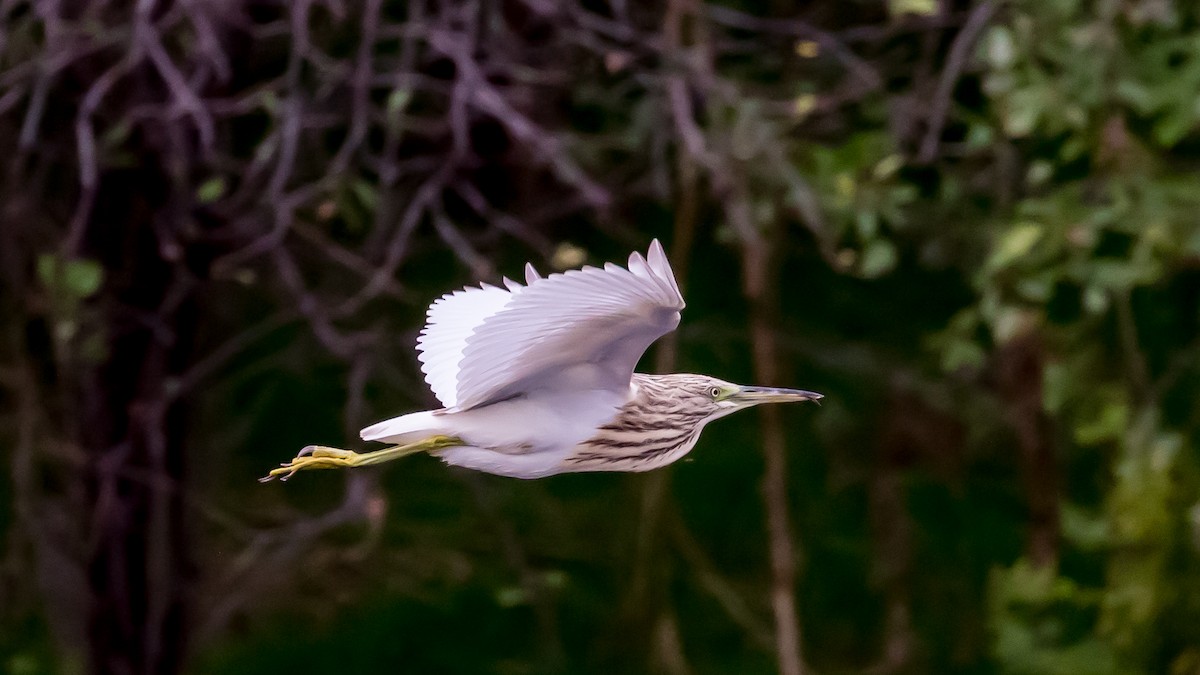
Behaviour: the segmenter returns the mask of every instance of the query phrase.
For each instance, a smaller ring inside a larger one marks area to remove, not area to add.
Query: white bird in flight
[[[633,372],[648,346],[678,325],[684,302],[662,246],[655,239],[645,257],[633,252],[625,269],[612,263],[542,277],[527,263],[525,285],[504,278],[504,288],[485,284],[445,295],[429,306],[427,323],[416,344],[426,380],[443,407],[393,418],[362,429],[361,439],[393,444],[385,449],[363,453],[323,446],[306,446],[297,457],[261,479],[288,478],[298,470],[365,466],[425,451],[449,464],[499,475],[527,479],[580,471],[648,471],[677,461],[694,447],[704,426],[715,419],[760,403],[819,400],[822,395],[809,391],[737,385],[705,375],[683,374],[653,375]]]

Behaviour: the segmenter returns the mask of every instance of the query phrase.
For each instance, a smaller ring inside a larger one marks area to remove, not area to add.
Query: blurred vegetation
[[[1185,0],[926,0],[775,2],[314,2],[46,3],[0,1],[0,313],[0,671],[16,673],[573,672],[757,673],[787,669],[773,584],[791,581],[768,544],[783,541],[797,561],[793,587],[803,664],[818,673],[1200,673],[1200,166],[1200,8]],[[822,408],[735,417],[712,425],[688,460],[652,475],[567,475],[529,483],[458,472],[425,457],[347,476],[306,474],[283,486],[253,480],[306,443],[342,444],[367,423],[432,404],[412,351],[427,303],[455,286],[517,274],[527,258],[543,270],[620,259],[656,235],[667,243],[690,306],[657,363],[749,383],[760,375],[827,394]],[[786,471],[786,540],[770,529],[770,478]],[[786,466],[759,450],[777,423],[786,435]],[[754,356],[766,334],[777,356]]]

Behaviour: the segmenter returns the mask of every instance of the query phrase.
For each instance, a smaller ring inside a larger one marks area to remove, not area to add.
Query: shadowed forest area
[[[1188,0],[674,0],[48,1],[0,0],[0,671],[17,675],[96,673],[822,673],[1200,674],[1200,8]],[[544,272],[624,258],[661,238],[689,302],[680,329],[650,351],[640,369],[822,391],[822,406],[767,407],[713,423],[686,460],[650,474],[576,474],[525,482],[448,468],[428,456],[356,471],[302,473],[286,484],[255,481],[310,442],[359,448],[358,429],[387,417],[435,406],[413,350],[429,302],[462,285],[519,276],[527,259]]]

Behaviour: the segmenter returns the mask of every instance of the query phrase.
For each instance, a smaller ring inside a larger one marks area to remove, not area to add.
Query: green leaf
[[[809,93],[804,93],[797,96],[793,101],[793,113],[798,119],[803,119],[816,109],[819,101],[816,95]]]
[[[1044,227],[1040,224],[1032,222],[1020,222],[1003,233],[990,258],[987,265],[991,269],[1001,269],[1007,267],[1030,252],[1034,246],[1042,239]]]
[[[392,91],[387,98],[385,106],[387,125],[394,131],[399,131],[401,120],[412,99],[412,92],[407,89],[398,89]]]
[[[1172,147],[1180,141],[1195,128],[1197,120],[1195,114],[1190,110],[1177,108],[1164,115],[1154,127],[1153,132],[1154,139],[1159,146],[1166,148]]]
[[[1022,89],[1014,91],[1008,98],[1006,109],[1003,119],[1003,125],[1007,134],[1012,137],[1018,138],[1030,135],[1036,126],[1042,114],[1044,101],[1040,91],[1029,89]]]
[[[523,588],[516,586],[506,586],[495,591],[495,601],[500,607],[507,608],[511,608],[526,604],[529,600],[528,595]]]
[[[904,159],[902,155],[893,153],[878,161],[873,168],[873,174],[876,179],[881,180],[885,180],[891,177],[904,166]]]
[[[76,298],[85,298],[97,293],[103,281],[103,269],[99,263],[91,260],[81,259],[68,261],[65,272],[65,279],[66,287]]]
[[[1086,446],[1119,439],[1129,424],[1130,412],[1128,407],[1125,403],[1114,401],[1106,404],[1095,418],[1080,423],[1074,430],[1074,436],[1077,443]]]
[[[38,276],[43,285],[52,290],[66,294],[70,299],[83,299],[89,297],[98,291],[103,281],[104,269],[98,262],[86,259],[79,259],[64,261],[56,255],[44,254],[38,257],[36,267]]]
[[[941,368],[946,372],[955,372],[961,369],[970,370],[975,370],[982,367],[986,360],[986,354],[982,347],[975,343],[967,340],[953,340],[946,348],[941,360]]]
[[[204,181],[196,190],[196,200],[202,204],[210,204],[221,198],[226,192],[226,183],[224,177],[220,176],[215,176]]]
[[[889,5],[890,13],[894,16],[901,16],[907,14],[922,16],[930,16],[938,12],[938,4],[937,0],[890,0]]]
[[[1026,180],[1030,186],[1040,186],[1048,182],[1054,176],[1054,166],[1049,161],[1043,160],[1035,160],[1030,165],[1026,175]]]
[[[1036,313],[1023,307],[1008,305],[1002,305],[996,309],[991,322],[993,335],[996,342],[1000,344],[1006,343],[1015,338],[1029,333],[1033,326],[1037,325],[1038,319]]]
[[[351,189],[361,205],[368,211],[372,211],[376,208],[377,202],[377,194],[376,187],[368,181],[362,180],[355,180],[351,185]]]
[[[974,151],[988,146],[994,141],[994,133],[991,126],[983,124],[972,124],[968,130],[965,142],[966,146]]]
[[[1140,265],[1133,261],[1119,259],[1101,258],[1091,261],[1090,276],[1095,285],[1105,289],[1124,290],[1140,285],[1156,282],[1159,271],[1153,265]]]
[[[1110,302],[1108,293],[1102,288],[1094,285],[1090,285],[1084,289],[1082,301],[1084,309],[1090,314],[1095,315],[1101,314],[1108,309]]]
[[[879,228],[879,220],[878,215],[873,211],[866,209],[859,209],[855,215],[855,226],[859,237],[864,240],[872,240],[876,238]]]
[[[898,258],[895,246],[889,241],[885,239],[875,239],[868,244],[862,255],[860,263],[860,275],[869,278],[876,278],[890,272],[895,266]]]
[[[389,117],[397,116],[406,109],[412,98],[412,94],[410,90],[406,89],[398,89],[391,92],[388,97],[386,103],[386,110]]]
[[[1012,66],[1015,60],[1016,50],[1012,33],[1007,27],[996,25],[989,29],[984,40],[984,53],[988,64],[997,69],[1007,69]]]
[[[1061,507],[1061,520],[1064,539],[1083,550],[1096,551],[1103,549],[1110,541],[1111,535],[1108,521],[1103,514],[1092,513],[1077,505],[1065,502]]]
[[[1026,276],[1018,279],[1014,285],[1014,289],[1020,297],[1031,302],[1042,303],[1048,302],[1053,293],[1055,283],[1059,277],[1052,271]]]

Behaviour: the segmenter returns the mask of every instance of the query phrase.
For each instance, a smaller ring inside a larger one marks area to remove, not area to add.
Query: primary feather
[[[492,286],[483,286],[476,288],[469,288],[445,295],[433,303],[428,310],[427,323],[417,340],[418,357],[427,382],[438,399],[445,407],[452,408],[457,405],[458,385],[457,373],[468,339],[483,323],[487,318],[501,311],[510,300],[512,296],[510,291]]]

